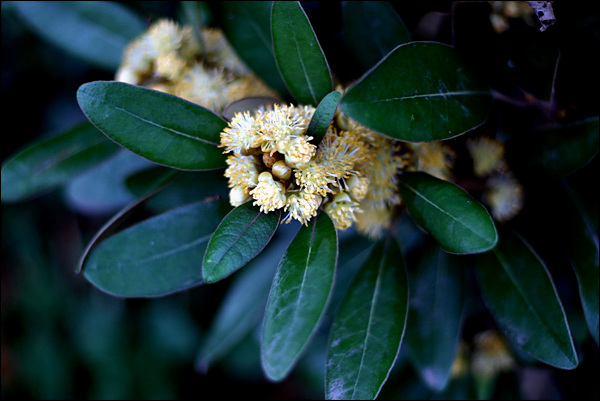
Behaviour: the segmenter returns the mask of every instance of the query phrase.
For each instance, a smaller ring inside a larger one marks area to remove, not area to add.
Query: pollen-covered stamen
[[[259,168],[260,163],[255,156],[231,155],[226,160],[228,167],[225,172],[225,177],[229,178],[229,186],[234,187],[238,186],[247,191],[251,188],[255,187],[258,184]]]
[[[227,127],[221,133],[221,142],[220,147],[225,147],[226,149],[224,153],[233,152],[236,154],[242,154],[250,149],[260,147],[262,140],[257,121],[248,111],[243,113],[236,113],[234,117]]]
[[[289,223],[293,218],[306,225],[309,220],[316,215],[323,198],[321,196],[309,193],[305,191],[301,191],[290,193],[287,197],[286,205],[284,210],[289,212],[282,222]]]
[[[344,192],[340,192],[334,196],[333,200],[324,206],[324,210],[331,218],[337,230],[343,230],[349,228],[356,220],[355,214],[361,212],[361,210],[358,203],[353,201],[348,194]]]
[[[258,183],[256,187],[249,192],[255,200],[253,204],[260,206],[261,212],[267,213],[274,210],[279,209],[285,206],[286,202],[285,187],[279,182],[274,180],[270,172],[262,172],[258,178]]]

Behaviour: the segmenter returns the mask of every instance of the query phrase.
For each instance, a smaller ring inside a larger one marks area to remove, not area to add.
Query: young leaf
[[[324,97],[317,107],[307,129],[307,135],[312,136],[313,140],[312,141],[316,144],[320,143],[330,125],[335,113],[341,94],[340,92],[334,91]]]
[[[403,256],[395,240],[389,238],[376,245],[367,261],[361,268],[352,284],[333,321],[327,355],[325,385],[326,399],[375,399],[387,378],[399,351],[405,328],[408,309],[408,286]]]
[[[289,373],[316,330],[325,312],[328,301],[332,292],[338,253],[337,234],[331,219],[324,212],[310,221],[308,226],[302,227],[282,258],[274,278],[266,307],[261,345],[262,366],[267,376],[273,380],[282,380]]]
[[[563,308],[551,278],[544,264],[524,240],[514,233],[503,232],[497,247],[491,251],[478,256],[476,271],[482,294],[487,306],[506,335],[512,339],[517,345],[537,359],[553,366],[564,369],[574,369],[578,363],[570,331]]]
[[[101,243],[91,252],[83,266],[83,273],[87,280],[101,290],[110,294],[123,297],[149,297],[160,296],[201,284],[202,280],[200,263],[210,237],[228,208],[227,202],[223,201],[197,202],[151,218],[120,232]]]
[[[223,279],[247,264],[251,260],[262,251],[271,239],[278,226],[281,212],[263,213],[250,202],[246,202],[231,211],[222,221],[210,239],[203,261],[202,270],[203,279],[209,284]]]
[[[49,138],[44,138],[29,146],[24,150],[11,157],[2,167],[2,178],[1,191],[2,201],[15,202],[34,196],[53,189],[65,183],[115,154],[119,147],[109,141],[90,123],[85,122],[76,126],[62,134]]]
[[[343,29],[348,45],[356,59],[363,64],[365,69],[369,69],[382,59],[391,51],[398,46],[410,41],[410,34],[403,22],[389,2],[379,1],[342,1]]]
[[[81,1],[34,1],[18,2],[12,3],[30,27],[43,38],[73,55],[81,58],[97,66],[114,72],[120,64],[123,51],[129,42],[144,31],[145,27],[144,21],[126,7],[117,3],[109,2]]]
[[[331,73],[325,57],[308,18],[298,1],[273,1],[271,20],[273,47],[278,67],[282,77],[293,96],[300,104],[316,106],[333,88]]]
[[[204,170],[225,167],[225,159],[219,147],[220,133],[226,126],[226,122],[209,110],[195,104],[165,93],[120,82],[98,81],[82,85],[77,92],[77,98],[81,108],[91,122],[111,139],[128,149],[156,163],[183,170]]]
[[[496,228],[493,221],[484,207],[461,188],[454,184],[434,177],[425,173],[418,172],[401,174],[399,187],[403,200],[415,222],[431,234],[445,251],[458,254],[463,254],[484,252],[495,246],[498,238]]]
[[[346,91],[340,102],[340,109],[361,124],[384,135],[404,141],[416,142],[441,140],[457,136],[482,124],[486,119],[492,103],[492,97],[488,86],[477,78],[460,57],[459,53],[451,47],[440,43],[426,42],[414,42],[399,46],[369,71],[356,83]]]
[[[291,96],[278,70],[272,45],[271,32],[271,1],[226,1],[215,3],[217,10],[215,17],[219,18],[219,23],[228,41],[245,64],[270,87],[286,99]]]
[[[461,327],[461,319],[464,303],[463,293],[465,284],[465,274],[462,264],[464,259],[444,252],[438,245],[430,244],[424,250],[414,272],[409,275],[410,291],[410,307],[408,317],[405,345],[409,356],[423,380],[429,387],[438,392],[445,388],[449,379]]]

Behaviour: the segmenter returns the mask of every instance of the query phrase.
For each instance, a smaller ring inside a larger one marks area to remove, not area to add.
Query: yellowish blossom
[[[490,330],[482,332],[475,336],[475,348],[473,352],[471,366],[474,375],[482,377],[487,377],[494,376],[502,372],[513,369],[515,365],[515,361],[511,354],[505,341],[496,331]]]
[[[341,192],[336,194],[331,201],[324,205],[324,211],[329,215],[333,222],[336,229],[341,230],[349,228],[356,220],[356,214],[361,212],[358,202],[353,201],[349,195],[345,192]]]
[[[225,153],[233,152],[235,154],[240,154],[247,152],[251,149],[260,147],[263,141],[263,137],[259,128],[259,121],[247,111],[243,113],[236,113],[233,119],[221,133],[221,142],[220,146],[225,148]]]
[[[506,221],[511,219],[519,213],[523,206],[523,190],[521,185],[512,174],[506,173],[489,178],[486,183],[487,188],[483,197],[484,202],[491,207],[491,211],[494,218],[499,221]]]
[[[454,150],[440,142],[427,142],[425,143],[408,143],[408,148],[412,151],[412,155],[410,159],[410,170],[418,171],[422,171],[444,180],[450,180],[451,172],[455,156]]]
[[[297,192],[293,192],[288,195],[284,210],[289,212],[282,222],[289,223],[293,217],[301,223],[307,225],[309,220],[316,215],[319,207],[323,199],[321,196],[301,190]]]
[[[225,172],[225,177],[229,178],[229,187],[239,187],[249,193],[250,188],[255,187],[258,183],[259,170],[260,163],[255,156],[231,155],[226,160],[228,167]]]
[[[482,137],[478,139],[470,139],[467,143],[467,147],[473,159],[473,166],[474,172],[477,176],[481,177],[489,175],[496,171],[500,171],[506,169],[506,164],[504,160],[504,156],[505,152],[503,144],[494,139],[486,137]]]
[[[285,193],[286,192],[284,186],[279,182],[274,180],[270,172],[262,172],[258,178],[258,184],[249,193],[255,200],[253,204],[260,206],[261,212],[266,213],[282,208],[285,206],[287,199]]]

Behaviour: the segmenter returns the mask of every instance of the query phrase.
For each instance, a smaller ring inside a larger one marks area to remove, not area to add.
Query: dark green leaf
[[[192,103],[168,94],[120,82],[98,81],[85,84],[78,89],[77,98],[81,108],[92,123],[114,141],[128,149],[156,163],[183,170],[204,170],[225,167],[225,158],[218,147],[220,140],[220,133],[226,126],[226,122],[209,110]]]
[[[413,273],[409,274],[410,292],[410,300],[405,345],[411,359],[424,382],[435,391],[440,391],[445,388],[448,382],[461,327],[461,319],[464,303],[463,295],[465,276],[463,266],[464,262],[462,258],[446,253],[437,245],[429,244],[420,255],[420,259]]]
[[[482,124],[486,119],[492,103],[492,97],[488,86],[477,78],[467,67],[456,50],[444,44],[429,42],[417,42],[399,46],[394,50],[350,88],[346,92],[340,102],[341,110],[363,125],[380,133],[399,140],[416,142],[441,140],[457,136]]]
[[[126,7],[114,2],[80,1],[14,1],[13,4],[27,23],[35,32],[45,39],[73,55],[81,58],[97,66],[114,72],[120,64],[123,51],[129,42],[144,31],[145,25],[142,19]]]
[[[537,130],[534,134],[536,139],[534,148],[530,150],[527,156],[528,163],[526,168],[530,174],[541,174],[552,177],[563,177],[574,172],[585,165],[598,153],[599,145],[599,118],[593,118],[566,125],[549,127]]]
[[[591,334],[598,345],[599,338],[599,246],[597,224],[597,215],[595,221],[587,212],[587,208],[583,206],[581,198],[568,186],[566,189],[571,207],[563,211],[564,220],[568,226],[568,231],[564,234],[566,252],[569,260],[575,271],[578,280],[580,296],[587,324]]]
[[[544,264],[524,240],[514,233],[503,232],[497,247],[491,251],[478,256],[476,271],[482,294],[487,306],[504,332],[520,347],[537,359],[558,368],[573,369],[578,363],[569,328],[563,308],[551,278]]]
[[[204,371],[208,370],[209,365],[216,361],[230,350],[259,323],[262,318],[266,301],[276,265],[268,256],[269,250],[266,250],[249,263],[235,278],[224,299],[221,303],[208,333],[199,352],[197,366]]]
[[[340,92],[334,91],[324,97],[317,107],[307,129],[307,135],[314,137],[312,141],[316,144],[320,143],[330,125],[335,113],[341,94]]]
[[[119,148],[109,141],[94,127],[86,122],[75,127],[60,135],[38,141],[12,157],[2,166],[2,178],[1,191],[2,201],[12,202],[22,200],[56,188],[112,156]]]
[[[67,184],[64,190],[66,200],[72,208],[84,213],[97,214],[103,214],[112,213],[134,201],[135,197],[127,188],[125,184],[126,177],[154,165],[151,162],[123,148],[119,148],[115,156],[103,162],[96,167],[78,176]]]
[[[274,1],[271,16],[271,22],[274,53],[281,76],[294,97],[300,104],[316,106],[333,88],[331,75],[327,61],[313,30],[309,20],[298,1]]]
[[[219,24],[222,28],[225,35],[237,54],[249,68],[253,70],[267,85],[284,97],[290,97],[289,92],[279,73],[272,46],[271,31],[271,1],[225,1],[216,3],[217,11],[215,15],[219,20]]]
[[[390,2],[382,1],[343,1],[342,5],[344,33],[351,51],[357,60],[362,63],[365,69],[369,69],[382,59],[397,46],[410,41],[410,34],[401,19],[396,12]]]
[[[263,250],[270,240],[278,226],[281,212],[262,213],[258,207],[253,206],[251,202],[246,202],[233,210],[224,218],[210,240],[204,256],[202,270],[203,279],[208,283],[216,282],[228,276],[245,265]]]
[[[452,253],[461,254],[485,252],[495,246],[498,238],[494,223],[486,209],[461,188],[454,184],[434,177],[428,174],[419,172],[415,173],[406,173],[400,176],[399,190],[411,216],[415,222],[431,234],[445,251]]]
[[[201,261],[210,237],[218,225],[228,208],[226,201],[196,202],[149,219],[120,232],[101,243],[91,252],[83,268],[84,276],[99,289],[113,295],[125,297],[148,297],[164,295],[191,287],[202,283]]]
[[[161,166],[155,166],[143,171],[134,173],[134,174],[126,178],[125,183],[128,189],[136,196],[141,197],[166,183],[166,182],[171,181],[181,174],[182,172]]]
[[[327,355],[326,370],[325,393],[327,399],[375,399],[386,380],[399,351],[406,323],[408,308],[408,286],[403,256],[395,240],[389,238],[377,244],[368,260],[362,267],[350,288],[333,321]]]
[[[257,110],[261,107],[265,109],[276,104],[280,104],[282,101],[269,97],[248,97],[234,102],[225,107],[222,113],[223,117],[228,121],[231,121],[234,117],[236,113],[242,113],[246,111],[250,111],[253,112]]]
[[[308,226],[303,226],[288,248],[279,265],[272,284],[265,314],[261,347],[262,365],[267,376],[273,380],[281,380],[286,377],[309,342],[323,317],[333,286],[338,253],[337,235],[332,221],[324,212],[312,219]]]

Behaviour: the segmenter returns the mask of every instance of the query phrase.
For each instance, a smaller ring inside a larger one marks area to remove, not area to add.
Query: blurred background
[[[111,174],[85,176],[71,185],[26,202],[2,205],[1,334],[1,399],[26,398],[49,399],[172,399],[186,396],[252,397],[268,399],[323,398],[323,367],[326,332],[320,334],[300,365],[289,378],[280,383],[270,383],[265,379],[260,366],[257,332],[250,332],[228,356],[204,373],[195,368],[196,356],[229,284],[228,280],[157,299],[119,299],[100,292],[75,272],[80,255],[95,233],[114,213],[134,199],[123,186],[121,178],[145,165],[143,161],[129,159],[122,169],[111,170]],[[8,125],[3,131],[2,162],[35,139],[59,133],[86,119],[76,103],[75,94],[79,86],[89,81],[114,79],[114,72],[99,69],[41,38],[25,21],[11,2],[2,2],[1,31],[2,42],[1,87],[3,119]],[[598,346],[588,339],[578,343],[582,364],[572,372],[533,368],[501,377],[494,398],[598,398],[597,376],[599,372]],[[577,72],[570,81],[564,81],[563,94],[579,107],[566,112],[586,117],[598,113],[598,83],[594,59],[598,50],[597,9],[593,13],[556,4],[556,16],[580,27],[586,36],[572,36],[575,48],[586,52],[579,59],[571,59],[565,68]],[[397,10],[415,40],[436,40],[450,44],[455,33],[447,16],[451,11],[451,3],[426,1],[395,4]],[[341,41],[341,20],[328,20],[328,15],[340,15],[338,2],[302,2],[313,23],[333,69],[345,80],[357,78],[361,70],[344,61],[346,49]],[[424,386],[401,356],[394,374],[381,396],[416,398],[436,398]],[[162,16],[184,21],[178,2],[124,2],[125,6],[140,15],[147,24]],[[496,47],[484,37],[475,37],[463,47],[474,65],[484,68],[495,57]],[[461,17],[491,29],[489,20],[477,19],[491,12],[488,3]],[[578,321],[570,322],[575,338],[587,339],[585,323],[581,315]],[[282,240],[264,262],[277,263],[277,252],[283,252],[287,230],[281,230]],[[486,76],[500,86],[501,79],[488,69]],[[520,37],[514,33],[497,46],[503,46]],[[528,30],[517,23],[517,29],[537,33],[537,27]],[[552,214],[552,205],[545,204],[542,209]],[[559,290],[569,292],[573,287],[570,283]],[[465,332],[475,323],[466,321]],[[577,294],[566,294],[566,298],[577,299]],[[581,308],[567,303],[564,307]],[[597,159],[592,171],[597,173]]]

